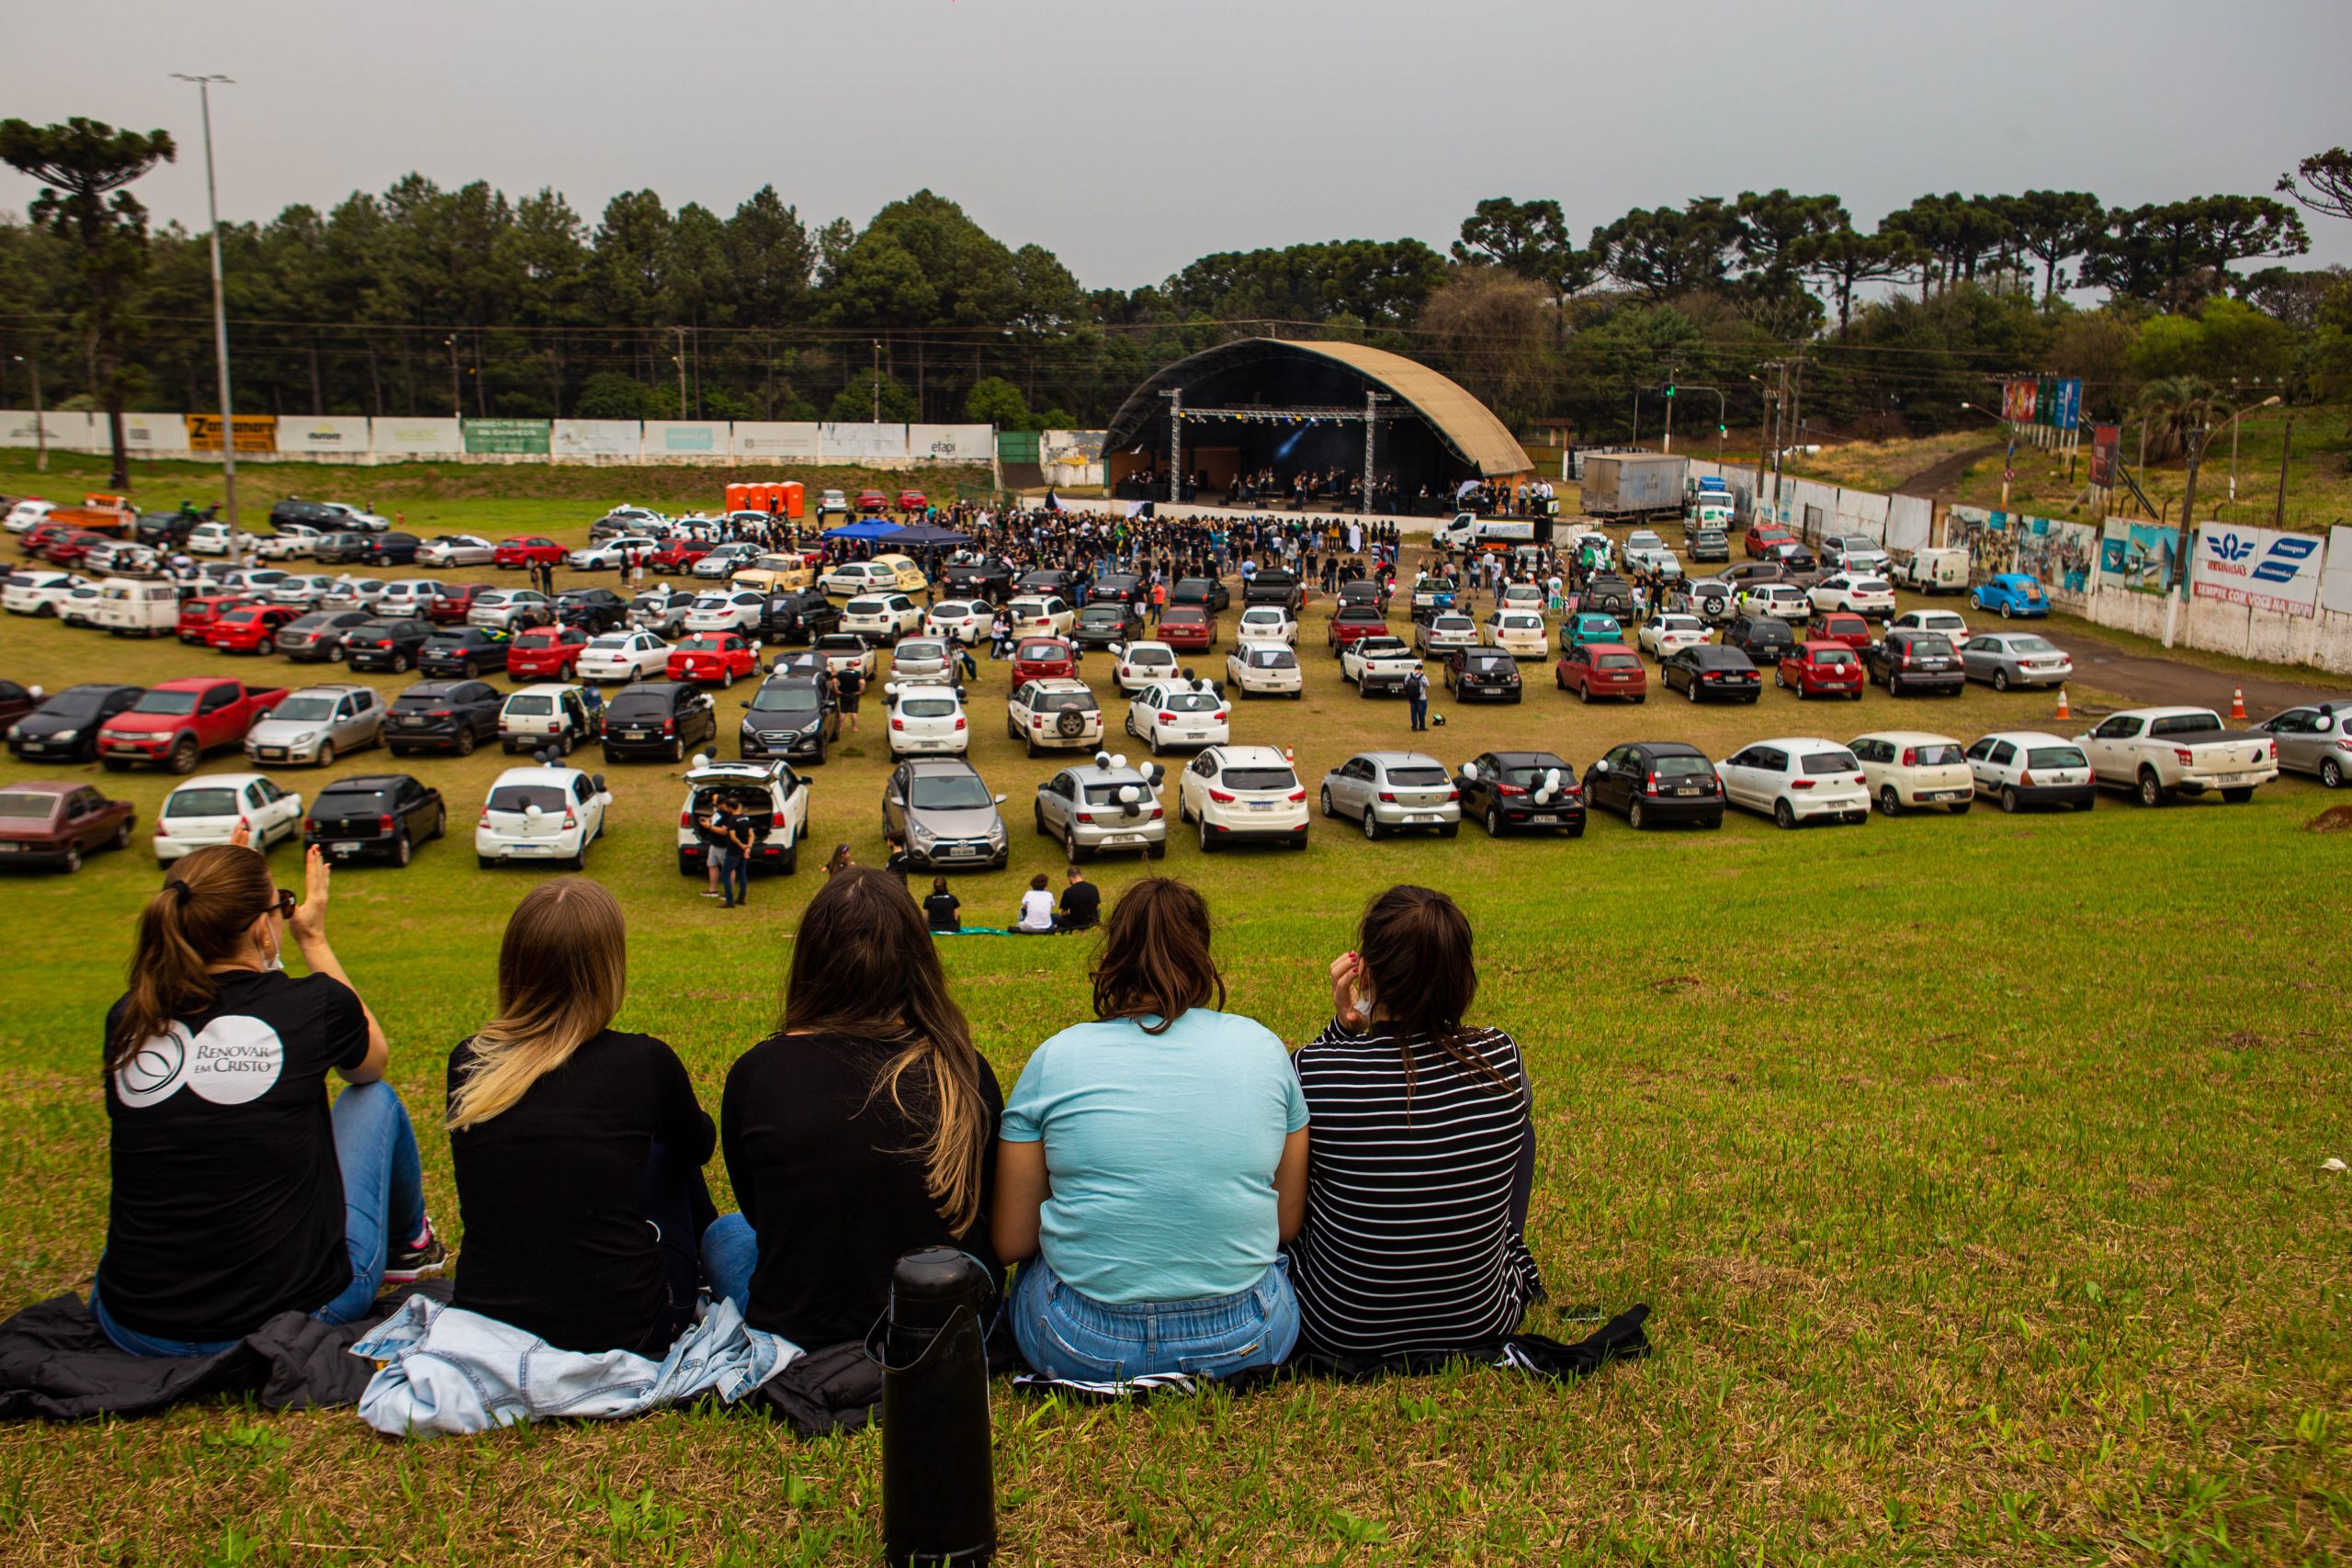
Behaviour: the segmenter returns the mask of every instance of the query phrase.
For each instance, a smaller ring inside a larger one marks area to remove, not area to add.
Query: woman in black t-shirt
[[[351,987],[324,934],[331,871],[316,848],[307,856],[305,899],[278,890],[265,858],[241,842],[197,850],[175,863],[140,916],[128,992],[110,1009],[106,1024],[105,1077],[113,1180],[107,1246],[91,1295],[92,1313],[113,1343],[136,1355],[212,1355],[289,1309],[336,1325],[366,1318],[380,1285],[439,1271],[445,1254],[425,1215],[417,1148],[405,1108],[384,1077],[389,1050],[379,1025]],[[282,950],[290,938],[311,973],[299,979],[282,973]],[[330,1109],[324,1083],[331,1069],[349,1084]]]
[[[956,1247],[977,1257],[1001,1283],[986,1225],[1002,1098],[994,1073],[973,1046],[968,1023],[952,998],[923,918],[899,880],[874,868],[848,868],[828,881],[809,903],[796,940],[780,1032],[749,1050],[729,1071],[721,1107],[721,1145],[742,1213],[721,1217],[704,1238],[704,1264],[714,1292],[734,1299],[751,1324],[809,1348],[863,1338],[886,1305],[892,1266],[904,1252],[927,1246]]]
[[[658,1359],[691,1321],[700,1291],[698,1242],[716,1213],[701,1173],[715,1146],[715,1130],[675,1053],[661,1040],[609,1028],[626,996],[626,939],[622,912],[610,892],[584,877],[560,877],[533,889],[511,917],[499,954],[499,1015],[451,1054],[447,1073],[448,1127],[463,1228],[454,1304],[534,1333],[560,1348],[589,1352],[623,1348]]]
[[[960,932],[960,901],[949,890],[946,879],[943,876],[935,876],[932,892],[924,901],[923,908],[929,929],[935,932]]]

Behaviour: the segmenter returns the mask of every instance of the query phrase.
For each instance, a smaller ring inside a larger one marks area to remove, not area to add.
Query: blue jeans
[[[758,1244],[752,1226],[741,1213],[729,1213],[718,1217],[704,1233],[700,1242],[703,1274],[713,1294],[733,1301],[739,1311],[748,1311],[750,1289],[758,1260]]]
[[[1427,729],[1426,718],[1428,710],[1427,698],[1408,698],[1411,730],[1417,732]]]
[[[1252,1288],[1230,1295],[1192,1301],[1114,1304],[1097,1302],[1058,1280],[1041,1256],[1022,1265],[1011,1303],[1015,1337],[1028,1364],[1041,1374],[1077,1381],[1115,1382],[1152,1373],[1179,1372],[1221,1377],[1250,1368],[1278,1365],[1288,1356],[1298,1337],[1301,1318],[1286,1258],[1279,1258]]]
[[[368,1315],[382,1281],[392,1238],[407,1242],[424,1231],[425,1216],[419,1155],[410,1118],[395,1089],[381,1081],[345,1087],[332,1108],[332,1120],[345,1204],[345,1244],[353,1277],[347,1287],[309,1315],[329,1325],[350,1324]],[[151,1336],[122,1326],[107,1314],[94,1285],[90,1300],[92,1314],[117,1347],[135,1355],[187,1357],[214,1355],[233,1347],[238,1340],[187,1341]]]
[[[723,901],[733,903],[747,900],[750,862],[747,855],[737,850],[728,849],[720,856],[720,886]]]

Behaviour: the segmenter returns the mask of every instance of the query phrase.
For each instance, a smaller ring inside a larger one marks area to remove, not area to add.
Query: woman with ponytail
[[[463,1228],[454,1304],[529,1331],[560,1348],[587,1352],[626,1349],[659,1359],[691,1320],[700,1290],[698,1242],[715,1214],[701,1172],[715,1146],[715,1130],[678,1055],[661,1039],[610,1028],[626,998],[626,932],[620,906],[600,884],[577,876],[554,878],[526,894],[509,920],[500,951],[498,1015],[452,1053],[447,1070],[447,1121]]]
[[[831,875],[808,904],[796,938],[779,1032],[748,1051],[729,1070],[721,1107],[721,1144],[741,1213],[722,1217],[704,1238],[705,1265],[714,1289],[743,1307],[749,1323],[810,1348],[863,1338],[885,1307],[893,1264],[907,1250],[940,1245],[967,1250],[1001,1280],[986,1228],[1001,1092],[951,993],[922,914],[899,875],[851,865]]]
[[[425,1215],[417,1148],[405,1108],[384,1078],[389,1052],[380,1026],[352,988],[324,934],[331,871],[317,849],[307,856],[305,897],[278,890],[264,856],[240,842],[198,850],[175,863],[140,916],[127,992],[107,1014],[105,1062],[113,1181],[107,1246],[92,1292],[92,1314],[117,1346],[136,1355],[192,1356],[218,1353],[281,1312],[297,1311],[334,1325],[365,1318],[380,1285],[439,1271],[445,1254]],[[310,973],[298,979],[284,973],[282,953],[290,940]],[[349,1085],[329,1107],[324,1080],[332,1070]]]

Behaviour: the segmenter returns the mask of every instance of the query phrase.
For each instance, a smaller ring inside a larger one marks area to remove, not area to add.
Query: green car
[[[1564,649],[1576,649],[1597,644],[1621,644],[1626,641],[1622,626],[1615,617],[1605,614],[1581,613],[1571,617],[1564,639]]]

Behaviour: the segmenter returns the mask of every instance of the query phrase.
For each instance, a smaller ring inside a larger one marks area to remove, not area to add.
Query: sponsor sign
[[[551,421],[547,419],[514,418],[490,419],[469,419],[463,422],[463,447],[468,454],[544,455],[551,453]]]
[[[379,455],[403,456],[459,456],[466,450],[460,420],[454,418],[414,418],[396,419],[378,418],[371,423],[372,449]]]
[[[178,414],[127,413],[123,417],[126,449],[135,454],[187,451],[187,425]]]
[[[869,458],[902,459],[908,455],[907,426],[901,423],[822,423],[820,434],[821,455],[827,460]]]
[[[650,421],[644,423],[642,454],[650,457],[682,456],[729,456],[730,449],[729,428],[727,423]]]
[[[2352,615],[2352,526],[2332,525],[2322,576],[2321,606],[2333,614]]]
[[[2316,614],[2322,567],[2322,539],[2312,535],[2284,533],[2233,524],[2210,522],[2198,525],[2189,581],[2193,596],[2289,615],[2309,616]]]
[[[365,454],[371,450],[370,421],[363,416],[287,416],[279,419],[276,434],[277,450],[282,453],[318,454]]]
[[[2169,584],[2178,530],[2163,525],[2110,518],[2103,525],[2100,561],[2101,589],[2163,593]]]
[[[641,426],[635,420],[555,420],[551,431],[552,454],[560,457],[638,457],[641,448]]]
[[[2066,378],[2053,382],[2054,399],[2052,423],[2060,430],[2072,431],[2077,428],[2080,411],[2082,382],[2077,378]]]
[[[2088,483],[2094,487],[2111,488],[2117,481],[2120,464],[2120,427],[2113,424],[2098,424],[2093,427],[2093,442],[2088,471]]]
[[[819,425],[813,422],[736,422],[733,426],[733,454],[741,459],[815,459],[819,455]]]
[[[986,464],[991,460],[994,444],[994,429],[989,425],[914,424],[908,427],[907,456],[918,461]]]
[[[234,450],[240,453],[273,453],[277,451],[277,415],[233,415]],[[207,414],[187,414],[188,449],[196,451],[220,451],[222,446],[220,416]]]

